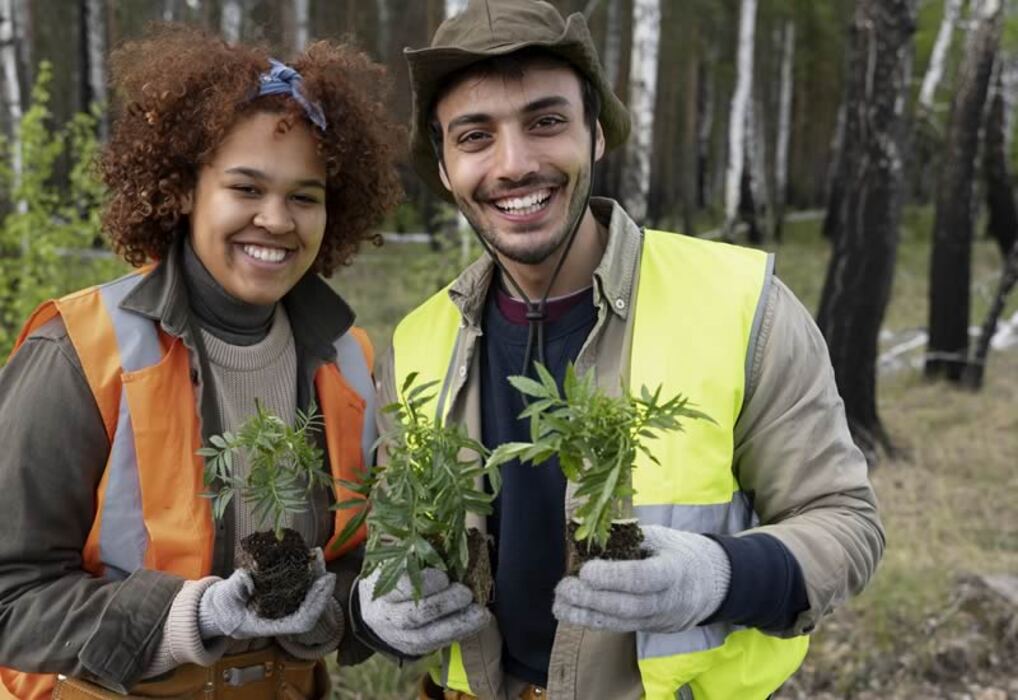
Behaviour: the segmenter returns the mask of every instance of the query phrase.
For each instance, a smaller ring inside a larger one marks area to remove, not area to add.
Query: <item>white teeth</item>
[[[546,189],[537,191],[523,197],[509,198],[496,201],[495,206],[501,210],[515,214],[528,214],[533,213],[541,209],[550,197],[551,191]]]
[[[286,257],[287,251],[279,248],[266,247],[249,244],[245,244],[242,249],[248,255],[253,258],[263,261],[276,263],[280,262]]]

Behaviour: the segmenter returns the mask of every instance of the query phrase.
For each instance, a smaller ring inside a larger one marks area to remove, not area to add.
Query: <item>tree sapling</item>
[[[372,467],[361,482],[341,482],[361,498],[342,502],[337,507],[361,507],[366,497],[371,505],[353,518],[338,539],[337,547],[366,520],[368,524],[364,575],[380,570],[373,594],[377,598],[394,589],[401,576],[408,575],[415,598],[420,596],[422,569],[430,567],[445,571],[453,581],[461,582],[471,589],[478,604],[485,605],[490,597],[492,578],[486,537],[476,529],[466,527],[467,513],[486,516],[492,512],[492,502],[500,486],[500,471],[484,467],[488,451],[478,442],[470,438],[462,426],[446,423],[440,418],[431,419],[428,407],[434,404],[436,381],[413,386],[418,374],[412,372],[402,384],[399,400],[381,409],[393,418],[393,427],[379,438],[378,447],[386,452],[387,464]]]
[[[253,506],[252,516],[260,526],[271,525],[271,529],[255,532],[241,540],[240,564],[251,572],[255,588],[251,604],[260,616],[272,619],[282,617],[298,609],[312,582],[312,554],[300,533],[284,526],[287,517],[306,511],[312,489],[317,486],[332,487],[333,477],[323,469],[323,453],[310,436],[322,427],[322,417],[313,401],[306,412],[298,410],[295,425],[291,427],[282,419],[272,414],[256,399],[256,410],[236,433],[227,432],[210,437],[210,445],[197,450],[205,458],[204,481],[207,488],[218,484],[218,489],[204,495],[212,500],[213,515],[218,520],[222,518],[235,494]],[[237,454],[244,454],[248,468],[247,477],[237,476]]]
[[[485,466],[490,470],[517,458],[538,465],[557,455],[566,480],[576,485],[574,497],[579,503],[568,525],[566,573],[575,574],[583,563],[592,558],[643,559],[642,532],[630,512],[633,490],[631,475],[640,451],[656,464],[658,462],[644,441],[655,438],[661,431],[682,430],[681,419],[703,419],[713,422],[709,416],[691,407],[687,398],[678,395],[662,402],[659,386],[653,393],[643,386],[637,398],[626,391],[619,397],[609,396],[597,387],[592,372],[580,378],[571,363],[567,368],[561,394],[553,376],[544,366],[536,364],[538,379],[521,376],[510,377],[509,382],[531,400],[519,417],[530,419],[531,442],[506,443],[495,449]]]

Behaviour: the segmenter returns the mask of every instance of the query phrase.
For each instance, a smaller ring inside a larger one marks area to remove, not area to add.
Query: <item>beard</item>
[[[537,241],[527,240],[525,247],[511,245],[514,236],[541,229],[543,224],[516,227],[512,235],[501,234],[494,226],[486,226],[476,203],[478,200],[483,202],[498,198],[497,193],[478,193],[477,199],[469,202],[458,195],[454,196],[459,209],[477,234],[499,255],[518,264],[535,265],[542,263],[562,247],[582,216],[587,205],[586,197],[591,175],[590,165],[583,165],[577,174],[564,219],[547,239]],[[566,175],[552,176],[534,175],[512,184],[512,188],[545,186],[557,188],[556,195],[561,194],[569,179]]]

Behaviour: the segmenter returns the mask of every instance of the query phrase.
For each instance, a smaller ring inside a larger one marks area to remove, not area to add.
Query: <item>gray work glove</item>
[[[299,659],[310,660],[321,658],[337,650],[342,639],[345,627],[342,608],[339,602],[334,598],[328,602],[314,627],[309,631],[301,634],[279,635],[276,640],[287,652]]]
[[[691,628],[714,613],[727,594],[731,574],[729,558],[721,546],[705,536],[660,526],[642,526],[645,539],[643,545],[652,555],[645,559],[630,561],[591,560],[582,565],[578,576],[564,577],[556,587],[553,612],[558,621],[594,629],[618,632],[643,632],[673,633]]]
[[[409,578],[405,574],[399,581],[395,589],[377,599],[373,599],[373,591],[381,571],[377,569],[366,579],[359,581],[358,589],[361,618],[382,641],[404,654],[419,656],[431,653],[452,643],[475,635],[487,625],[492,614],[485,608],[475,603],[471,592],[464,584],[450,582],[446,574],[438,569],[428,568],[422,571],[422,588],[419,601],[414,600]]]
[[[251,575],[245,568],[238,569],[227,579],[212,584],[203,594],[199,604],[199,633],[204,640],[222,636],[238,639],[262,638],[290,634],[303,634],[314,628],[327,604],[332,599],[335,585],[335,574],[326,572],[321,548],[316,548],[313,569],[314,580],[299,608],[289,615],[276,619],[267,619],[259,616],[247,605],[255,588]]]

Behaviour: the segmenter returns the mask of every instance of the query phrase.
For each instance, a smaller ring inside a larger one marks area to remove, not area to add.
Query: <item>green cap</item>
[[[438,171],[437,159],[429,138],[429,123],[435,98],[451,75],[472,64],[497,56],[504,56],[528,48],[539,48],[564,59],[591,82],[600,97],[601,109],[599,117],[608,151],[624,142],[629,135],[630,121],[627,109],[614,93],[603,72],[593,42],[582,13],[574,13],[565,20],[553,6],[541,0],[470,0],[464,11],[445,20],[436,31],[430,47],[416,50],[405,48],[404,53],[409,65],[413,104],[411,132],[411,156],[415,169],[436,194],[452,202],[452,197],[442,184]]]

